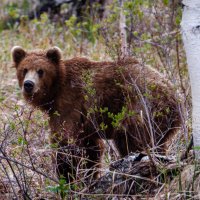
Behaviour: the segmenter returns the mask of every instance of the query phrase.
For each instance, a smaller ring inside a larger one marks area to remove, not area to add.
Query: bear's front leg
[[[104,144],[102,140],[97,137],[93,136],[89,136],[91,137],[87,137],[83,140],[82,144],[85,150],[85,158],[86,162],[85,169],[86,174],[90,180],[94,178],[94,179],[98,178],[99,173],[99,169],[101,165],[101,160],[104,150]]]
[[[68,146],[63,146],[59,148],[56,154],[56,170],[59,178],[65,178],[67,183],[73,182],[73,181],[77,180],[77,169],[78,167],[82,156],[79,150],[77,150],[78,147],[74,145],[66,145]]]
[[[77,144],[77,137],[80,130],[80,127],[76,126],[75,125],[71,120],[67,120],[67,121],[62,118],[62,115],[58,116],[54,115],[52,115],[51,114],[49,123],[51,128],[51,135],[50,139],[51,141],[51,145],[57,149],[53,156],[53,163],[56,169],[57,175],[58,173],[58,178],[65,178],[68,183],[71,182],[76,179],[76,169],[80,160],[82,156],[82,151],[78,145]]]
[[[51,123],[51,145],[58,147],[53,160],[59,178],[65,178],[68,183],[84,177],[90,177],[91,174],[95,179],[98,173],[96,169],[100,166],[100,162],[103,151],[103,142],[99,138],[94,135],[88,134],[79,127],[69,123],[62,123],[62,126],[54,126],[55,120],[52,126]],[[56,128],[59,127],[59,129]]]
[[[88,180],[99,177],[98,176],[98,168],[100,167],[100,163],[101,157],[103,153],[103,143],[100,139],[94,138],[89,138],[85,137],[87,138],[78,138],[75,144],[61,145],[56,155],[56,168],[59,179],[60,178],[64,177],[66,179],[67,183],[72,182],[81,178],[85,178]]]

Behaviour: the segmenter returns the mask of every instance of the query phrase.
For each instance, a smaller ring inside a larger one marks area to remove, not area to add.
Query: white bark
[[[183,0],[184,7],[181,25],[182,29],[182,36],[186,53],[187,60],[189,71],[190,81],[191,85],[192,99],[192,106],[193,104],[192,113],[192,132],[193,136],[194,146],[200,148],[200,0]],[[200,160],[200,150],[195,149],[195,155],[196,159]]]
[[[126,57],[128,54],[127,40],[126,27],[126,19],[124,13],[124,0],[120,0],[120,27],[121,43],[121,55],[122,53],[121,58],[122,58]]]

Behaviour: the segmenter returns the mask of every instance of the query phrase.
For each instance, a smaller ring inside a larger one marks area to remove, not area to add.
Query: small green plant
[[[16,3],[12,3],[12,2],[8,4],[7,4],[5,8],[6,9],[9,16],[10,17],[14,19],[18,18],[20,16],[19,12],[20,14],[20,11],[18,7],[18,4]]]
[[[64,178],[60,178],[59,181],[59,183],[57,185],[53,186],[48,186],[46,189],[51,192],[58,194],[59,194],[62,200],[67,199],[68,199],[71,190],[77,190],[78,188],[79,187],[75,184],[67,184],[65,179]],[[75,195],[74,198],[75,199],[76,199]]]
[[[54,193],[60,194],[61,198],[64,199],[65,199],[66,196],[67,198],[70,189],[70,185],[68,184],[66,184],[66,180],[63,178],[60,179],[58,184],[54,186],[49,186],[48,185],[47,190]]]
[[[26,139],[24,137],[20,136],[18,138],[18,144],[22,146],[25,145],[29,144],[28,143]]]
[[[108,117],[112,119],[112,123],[111,123],[114,128],[120,128],[121,124],[121,123],[126,117],[130,117],[135,115],[135,112],[133,111],[129,111],[126,106],[123,106],[121,112],[120,112],[116,114],[109,112],[108,113]]]
[[[108,128],[108,125],[107,125],[103,122],[101,122],[100,124],[100,128],[103,132],[104,131]]]

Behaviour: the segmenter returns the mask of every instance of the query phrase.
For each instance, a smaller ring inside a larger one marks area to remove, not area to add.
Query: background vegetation
[[[82,191],[79,185],[65,185],[64,180],[57,181],[55,172],[51,163],[51,155],[54,150],[50,146],[48,140],[49,131],[48,124],[48,117],[44,114],[37,110],[34,110],[24,102],[16,79],[15,70],[12,66],[10,51],[14,45],[19,45],[26,49],[45,49],[52,46],[57,46],[62,49],[63,53],[65,59],[77,56],[84,56],[97,61],[110,60],[114,60],[119,58],[121,54],[121,41],[119,29],[120,5],[118,1],[105,1],[103,16],[99,17],[99,9],[102,5],[96,2],[92,4],[86,3],[84,11],[81,16],[68,12],[71,8],[72,4],[68,3],[61,6],[61,10],[59,15],[51,15],[47,12],[42,13],[39,18],[30,19],[29,13],[36,8],[37,1],[19,0],[2,0],[0,4],[0,121],[0,199],[58,199],[63,198],[80,199],[80,193],[77,191]],[[171,80],[179,93],[183,93],[185,109],[182,115],[185,122],[183,131],[174,142],[173,147],[170,151],[170,155],[176,155],[180,153],[180,146],[185,146],[189,128],[190,120],[189,116],[191,107],[190,100],[190,91],[188,83],[188,76],[185,56],[182,44],[180,30],[181,10],[181,6],[178,1],[160,0],[161,1],[147,0],[126,0],[123,8],[126,18],[126,22],[127,38],[129,50],[129,55],[137,58],[140,62],[153,67],[158,70]],[[105,156],[105,160],[103,168],[105,170],[115,157]],[[175,194],[184,194],[177,183],[173,188]],[[115,195],[110,194],[106,196],[100,197],[103,199],[113,199]],[[169,182],[166,181],[160,193],[164,188],[168,188]],[[90,199],[100,198],[93,195]],[[191,192],[187,192],[189,197]]]

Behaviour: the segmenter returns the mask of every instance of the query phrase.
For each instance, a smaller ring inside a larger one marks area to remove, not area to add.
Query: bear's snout
[[[34,87],[34,83],[32,81],[28,80],[24,82],[24,89],[26,93],[32,93]]]

